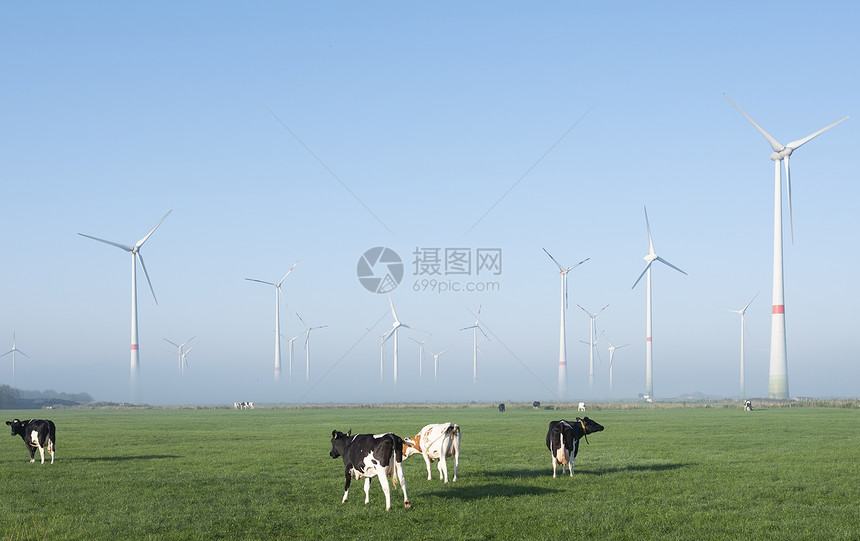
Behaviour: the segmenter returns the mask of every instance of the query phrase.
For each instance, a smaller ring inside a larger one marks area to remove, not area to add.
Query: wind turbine
[[[179,372],[181,376],[184,373],[183,360],[184,359],[183,348],[197,337],[193,337],[181,344],[178,344],[166,338],[164,338],[165,341],[177,348],[177,352],[179,364]]]
[[[579,307],[588,315],[590,322],[590,338],[589,343],[590,347],[589,356],[589,388],[593,388],[594,378],[594,364],[593,360],[595,348],[597,343],[597,338],[595,335],[595,318],[603,311],[609,307],[609,303],[596,313],[589,313],[585,308],[578,304]]]
[[[745,312],[758,295],[761,292],[757,292],[755,296],[740,310],[728,310],[731,312],[738,313],[741,317],[741,345],[740,368],[740,390],[741,398],[745,398],[745,370],[744,347],[745,319]]]
[[[684,271],[658,256],[654,249],[647,212],[647,208],[645,208],[646,227],[647,227],[649,243],[649,252],[643,258],[646,262],[646,267],[633,285],[631,289],[635,288],[643,276],[647,274],[646,307],[646,396],[653,398],[652,348],[652,290],[651,269],[654,261],[659,261],[683,274],[688,275]]]
[[[383,381],[384,369],[384,354],[383,347],[388,333],[378,333],[367,327],[367,331],[372,333],[380,338],[379,346],[380,356],[380,381]]]
[[[437,381],[438,371],[438,358],[443,354],[449,350],[451,348],[446,348],[446,349],[437,354],[435,354],[428,350],[434,358],[434,382]]]
[[[293,342],[303,335],[299,335],[292,338],[287,338],[289,345],[289,381],[292,382],[292,376],[293,354]]]
[[[181,359],[183,366],[183,372],[188,366],[187,360],[187,356],[199,343],[198,341],[198,344],[194,344],[187,350],[182,354]]]
[[[591,258],[587,258],[572,266],[568,267],[562,266],[544,247],[542,249],[558,267],[561,278],[560,340],[559,351],[558,378],[558,393],[560,398],[566,397],[567,391],[566,337],[565,314],[568,303],[567,273]]]
[[[461,329],[459,330],[464,330],[473,329],[473,342],[474,346],[473,365],[473,383],[477,383],[477,360],[478,354],[477,335],[477,331],[480,330],[481,332],[487,339],[489,341],[490,339],[479,325],[479,319],[481,310],[481,306],[479,306],[478,315],[477,313],[475,324]]]
[[[609,345],[609,391],[612,395],[613,379],[613,362],[615,351],[616,350],[623,347],[629,346],[631,344],[625,344],[618,346],[614,346],[609,340],[604,331],[602,334],[604,338]]]
[[[306,339],[304,347],[306,351],[306,381],[309,381],[309,338],[311,331],[318,329],[327,327],[327,325],[316,326],[314,327],[309,327],[300,316],[297,312],[297,316],[305,328],[305,335]]]
[[[130,377],[130,388],[132,401],[136,400],[137,388],[137,380],[139,373],[138,327],[137,310],[137,286],[136,271],[138,260],[144,273],[156,304],[157,300],[140,251],[143,245],[173,210],[171,209],[164,216],[152,229],[133,246],[129,246],[99,238],[81,233],[77,233],[84,237],[114,246],[132,254],[132,269],[131,330]]]
[[[16,347],[16,339],[14,331],[13,333],[13,344],[12,349],[4,353],[0,356],[1,357],[11,354],[12,364],[12,385],[14,388],[15,382],[15,356],[17,352],[23,355],[28,358],[31,358],[22,351]]]
[[[281,290],[281,285],[297,264],[299,261],[298,259],[281,280],[276,283],[250,278],[245,278],[246,280],[273,286],[275,287],[275,352],[274,375],[274,380],[279,382],[280,378],[281,363],[280,348],[280,336],[279,313],[279,297],[283,298],[286,306],[286,301]]]
[[[789,395],[788,383],[785,321],[784,282],[782,226],[782,187],[780,162],[784,162],[786,182],[787,199],[789,208],[792,243],[794,238],[793,227],[793,217],[791,199],[789,157],[799,147],[848,118],[847,116],[801,139],[783,145],[763,129],[724,93],[725,98],[765,137],[774,152],[769,157],[775,164],[774,187],[775,185],[774,212],[773,293],[769,380],[769,398],[787,399]]]
[[[429,337],[424,339],[423,341],[419,341],[412,337],[410,339],[419,344],[419,380],[422,379],[423,373],[423,364],[425,347],[424,346],[425,342],[429,339]]]
[[[393,373],[394,381],[395,385],[397,383],[398,375],[398,330],[401,328],[411,329],[430,334],[426,331],[413,327],[401,322],[398,318],[390,294],[388,295],[391,309],[394,320],[392,327],[385,335],[383,342],[387,341],[393,334],[394,340]]]

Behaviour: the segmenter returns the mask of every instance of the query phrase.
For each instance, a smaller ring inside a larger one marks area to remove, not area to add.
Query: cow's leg
[[[440,476],[440,480],[444,479],[444,484],[449,482],[448,478],[447,465],[444,451],[441,455],[437,466],[439,471]],[[443,475],[444,472],[444,477]]]
[[[371,478],[366,476],[364,486],[364,490],[366,495],[364,504],[369,504],[369,494],[370,492]]]
[[[425,461],[428,474],[428,480],[432,480],[432,477],[431,460],[427,453],[428,452],[423,452],[422,455]]]
[[[48,440],[48,447],[51,457],[51,464],[55,463],[54,462],[54,445],[52,440]]]
[[[553,479],[557,477],[556,473],[558,462],[558,461],[554,452],[552,455]],[[563,471],[564,466],[562,464],[562,475],[564,470]]]
[[[454,461],[455,463],[454,470],[453,483],[457,481],[458,472],[459,468],[459,441],[455,441],[454,448]]]
[[[38,448],[40,455],[41,460],[41,464],[44,464],[44,460],[45,448],[40,445]]]
[[[31,461],[29,462],[34,463],[35,461],[35,457],[36,447],[29,444],[28,443],[27,448],[30,453],[31,457]]]
[[[406,481],[403,472],[402,462],[395,462],[395,475],[399,477],[404,498],[404,504],[406,509],[411,509],[411,503],[409,502],[406,490]]]
[[[351,476],[349,471],[347,471],[345,475],[345,490],[344,495],[342,501],[342,503],[346,503],[348,499],[348,493],[351,481]]]
[[[386,510],[390,510],[391,505],[390,496],[390,490],[387,476],[386,472],[380,469],[380,470],[376,477],[377,477],[381,486],[385,496],[386,506]],[[369,492],[370,478],[367,478],[367,482],[366,487]]]

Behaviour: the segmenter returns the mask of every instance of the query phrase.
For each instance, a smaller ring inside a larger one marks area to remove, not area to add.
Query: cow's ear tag
[[[351,436],[351,428],[350,428],[347,434],[347,436]]]

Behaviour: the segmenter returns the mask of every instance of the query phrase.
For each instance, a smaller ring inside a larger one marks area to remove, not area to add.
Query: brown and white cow
[[[461,431],[459,426],[450,422],[439,424],[427,424],[415,437],[404,439],[404,459],[416,453],[421,453],[424,458],[428,473],[428,480],[432,480],[431,463],[435,460],[439,461],[437,466],[440,476],[440,480],[444,479],[444,483],[448,483],[448,472],[446,458],[454,456],[454,470],[453,481],[456,482],[459,468],[459,462]]]

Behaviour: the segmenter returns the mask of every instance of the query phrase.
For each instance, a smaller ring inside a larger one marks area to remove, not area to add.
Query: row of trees
[[[23,390],[17,389],[5,384],[0,386],[0,409],[13,409],[36,406],[41,407],[41,404],[50,404],[51,402],[64,403],[71,402],[81,404],[93,402],[93,398],[87,393],[75,393],[77,394],[59,392],[52,390],[39,391]]]

